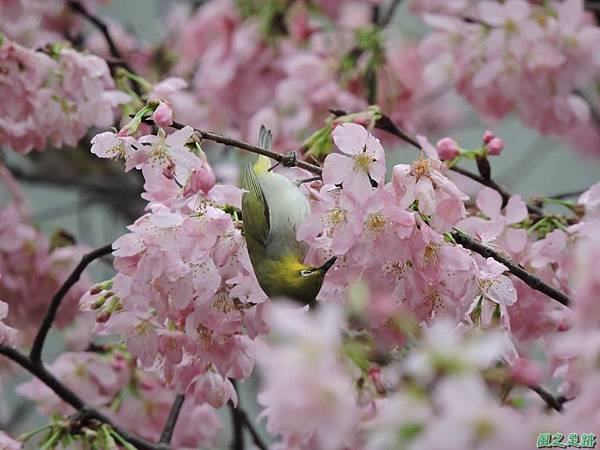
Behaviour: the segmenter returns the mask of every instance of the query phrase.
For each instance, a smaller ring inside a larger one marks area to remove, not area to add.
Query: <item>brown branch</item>
[[[503,201],[503,205],[506,205],[512,194],[506,190],[492,179],[478,175],[465,169],[458,167],[452,167],[451,170],[469,178],[483,185],[491,188],[497,191],[501,196]],[[390,133],[398,137],[418,149],[422,149],[417,140],[406,132],[398,127],[385,113],[375,124],[375,128],[377,128]],[[543,210],[536,206],[528,203],[527,206],[529,213],[544,215]]]
[[[250,420],[247,414],[244,410],[240,409],[240,415],[241,415],[245,425],[252,437],[254,444],[261,450],[268,450],[268,446],[265,444],[255,428],[253,423]]]
[[[469,178],[495,190],[500,194],[502,198],[502,203],[504,207],[512,195],[512,194],[497,183],[492,179],[487,179],[483,177],[460,167],[455,166],[450,169],[451,170]],[[541,216],[545,215],[544,214],[543,210],[537,206],[527,201],[526,205],[527,209],[530,214],[535,214]]]
[[[531,287],[545,294],[567,307],[570,302],[568,296],[557,289],[545,283],[535,276],[526,271],[513,261],[479,242],[457,229],[453,234],[456,241],[465,247],[485,257],[492,257],[507,267],[511,273],[522,280]],[[255,153],[262,154],[285,164],[290,157],[276,153],[212,132],[196,130],[200,137],[209,140],[240,148]],[[321,174],[321,168],[299,160],[296,165],[314,173]],[[378,127],[377,121],[375,127],[387,130],[392,129],[400,130],[399,136],[410,136],[403,132],[388,118],[384,122],[384,128]],[[487,185],[496,189],[503,189],[492,180],[486,180],[475,174],[469,175]],[[414,139],[406,140],[420,149],[420,145]],[[332,110],[331,112],[336,115],[345,115],[342,111]],[[185,126],[174,122],[173,127],[179,129]],[[505,190],[499,190],[500,194],[511,197]],[[468,172],[460,169],[459,173]]]
[[[239,406],[235,407],[231,401],[228,404],[231,412],[232,424],[232,431],[233,437],[232,442],[230,446],[231,450],[244,450],[245,448],[244,437],[243,433],[244,425],[244,421]]]
[[[78,1],[70,0],[67,2],[67,6],[75,13],[83,17],[98,29],[103,36],[109,48],[110,53],[116,61],[116,63],[130,72],[134,72],[121,53],[110,33],[108,25],[100,18],[89,12],[83,4]]]
[[[231,411],[233,431],[233,439],[231,447],[231,450],[244,450],[243,430],[244,426],[249,432],[255,445],[261,450],[268,450],[268,446],[266,445],[250,420],[246,412],[241,407],[239,403],[239,394],[238,397],[238,404],[236,408],[231,401],[228,404]],[[235,379],[230,379],[237,393],[237,383]]]
[[[545,196],[545,198],[556,199],[562,200],[567,198],[578,197],[588,190],[590,188],[585,188],[587,189],[572,191],[559,193],[554,195],[549,195]]]
[[[91,262],[108,254],[112,251],[112,246],[109,244],[84,255],[79,263],[65,281],[53,297],[46,314],[35,338],[30,354],[30,359],[33,364],[41,366],[41,355],[46,337],[51,327],[61,303],[64,298],[70,289],[79,279],[82,273]]]
[[[556,288],[547,284],[537,277],[523,269],[521,266],[502,254],[479,242],[470,236],[459,230],[455,230],[452,235],[457,243],[468,249],[477,253],[486,258],[491,257],[495,260],[506,266],[511,273],[532,288],[541,292],[552,298],[565,306],[569,306],[570,300],[566,294]]]
[[[558,412],[562,412],[563,408],[563,404],[568,400],[563,397],[555,397],[549,392],[542,387],[537,385],[528,386],[528,388],[537,393],[540,397],[547,405],[548,407],[557,411]]]
[[[392,20],[394,16],[396,10],[402,1],[403,0],[392,0],[392,2],[386,13],[382,15],[379,21],[379,25],[381,28],[385,28]]]
[[[268,150],[262,148],[239,140],[234,139],[216,132],[195,129],[195,131],[199,138],[234,147],[257,154],[266,156],[278,162],[287,167],[296,166],[303,169],[320,176],[322,172],[321,167],[300,160],[296,160],[295,156],[285,155]],[[182,129],[185,125],[175,122],[172,126],[177,129]],[[145,123],[153,123],[152,119],[146,119]]]
[[[389,116],[383,114],[375,123],[375,128],[392,134],[416,148],[422,150],[421,146],[417,140],[407,132],[403,130],[394,123]],[[483,185],[491,188],[497,191],[501,195],[503,202],[503,206],[506,205],[509,199],[512,194],[506,190],[492,179],[484,177],[459,167],[453,167],[449,169],[461,174]],[[527,203],[527,208],[530,213],[544,216],[543,210],[535,205]],[[337,116],[347,115],[346,111],[334,109],[329,109],[331,113]]]
[[[169,414],[159,441],[161,443],[170,444],[177,420],[185,399],[184,395],[178,393],[174,401]]]
[[[41,364],[35,363],[29,358],[15,349],[0,344],[0,353],[25,369],[45,384],[60,398],[81,413],[81,416],[88,420],[93,419],[100,421],[109,425],[122,437],[140,450],[170,450],[170,445],[162,443],[156,444],[149,443],[135,436],[126,430],[113,423],[110,419],[101,412],[92,407],[88,406],[80,397],[63,384]]]

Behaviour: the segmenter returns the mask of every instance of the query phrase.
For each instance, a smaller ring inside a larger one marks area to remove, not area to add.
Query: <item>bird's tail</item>
[[[259,133],[259,147],[266,150],[271,150],[272,144],[272,132],[263,125],[262,124]],[[268,157],[263,155],[259,155],[257,162],[253,166],[255,173],[267,172],[271,166],[271,162]]]

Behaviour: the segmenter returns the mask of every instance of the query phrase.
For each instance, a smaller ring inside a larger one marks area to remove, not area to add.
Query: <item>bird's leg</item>
[[[296,184],[299,186],[303,184],[321,180],[321,176],[314,176],[316,177],[312,177],[304,179],[303,179],[296,181]]]
[[[284,167],[293,167],[296,165],[298,157],[297,158],[297,153],[294,151],[290,151],[286,156],[281,162]]]

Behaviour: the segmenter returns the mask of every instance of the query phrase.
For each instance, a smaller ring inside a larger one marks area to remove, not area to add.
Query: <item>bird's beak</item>
[[[331,268],[336,261],[337,259],[338,258],[334,256],[328,260],[321,266],[317,269],[320,271],[324,274]]]

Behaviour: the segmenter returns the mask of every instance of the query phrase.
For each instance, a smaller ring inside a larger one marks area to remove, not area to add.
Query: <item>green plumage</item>
[[[307,249],[305,244],[296,240],[297,229],[310,212],[309,202],[297,186],[282,175],[269,171],[270,163],[268,158],[261,156],[253,167],[248,165],[242,177],[241,184],[246,191],[242,197],[242,212],[244,224],[244,230],[250,258],[259,283],[268,296],[285,296],[306,303],[313,302],[322,284],[324,275],[330,264],[325,268],[311,268],[303,263]],[[271,142],[271,134],[261,127],[260,144],[262,148],[269,149]]]

